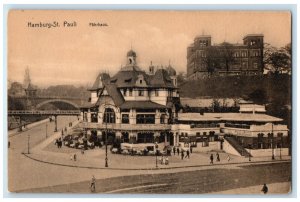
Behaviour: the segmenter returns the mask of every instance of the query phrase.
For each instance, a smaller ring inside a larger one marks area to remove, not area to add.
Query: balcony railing
[[[242,124],[237,124],[225,123],[225,127],[236,128],[246,129],[250,129],[250,125]]]
[[[190,128],[216,128],[221,126],[218,124],[194,124],[190,126],[192,127]]]
[[[80,115],[80,111],[78,110],[8,110],[8,115]]]
[[[150,131],[148,130],[155,131],[169,130],[171,129],[171,125],[165,124],[116,124],[118,123],[113,124],[109,123],[108,124],[102,123],[104,124],[87,122],[82,122],[79,127],[88,128],[101,129],[116,130],[136,131]]]

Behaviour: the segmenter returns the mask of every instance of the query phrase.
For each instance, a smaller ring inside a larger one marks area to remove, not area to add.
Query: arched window
[[[103,118],[103,122],[106,123],[113,123],[117,122],[115,120],[115,113],[113,109],[111,108],[105,108],[105,110]]]

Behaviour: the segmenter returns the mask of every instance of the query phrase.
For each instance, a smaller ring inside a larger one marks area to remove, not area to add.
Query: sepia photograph
[[[250,195],[287,197],[293,190],[292,183],[293,140],[292,119],[292,14],[290,10],[273,11],[251,10],[186,10],[48,10],[12,9],[7,13],[7,127],[7,188],[10,193],[69,194],[110,195],[169,195],[188,194],[193,196],[220,195]]]

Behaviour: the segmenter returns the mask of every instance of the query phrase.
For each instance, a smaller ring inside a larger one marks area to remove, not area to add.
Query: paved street
[[[53,134],[54,123],[48,123],[48,137],[46,140],[46,124],[42,124],[22,133],[10,137],[11,147],[9,150],[9,182],[8,187],[11,192],[68,192],[89,193],[89,182],[93,174],[97,179],[97,192],[102,193],[106,192],[111,193],[205,193],[214,192],[258,185],[262,183],[268,183],[289,182],[291,173],[289,160],[282,162],[276,161],[270,166],[270,159],[253,159],[249,164],[248,159],[241,157],[236,157],[232,156],[232,162],[227,162],[225,153],[221,153],[221,162],[216,165],[209,165],[208,158],[210,153],[193,153],[190,159],[181,160],[179,156],[170,156],[170,166],[158,165],[160,169],[155,169],[155,157],[131,156],[126,156],[109,153],[109,169],[104,169],[104,149],[89,150],[82,156],[79,150],[66,147],[59,149],[52,142],[60,133]],[[59,131],[71,121],[76,121],[76,117],[59,117],[58,126]],[[27,142],[28,134],[30,134],[30,154],[26,156],[20,153],[24,152],[27,153]],[[77,153],[78,161],[75,162],[70,160],[70,154]]]
[[[262,185],[265,183],[270,184],[278,182],[283,193],[288,193],[289,190],[291,177],[290,172],[286,171],[290,169],[290,163],[278,163],[272,165],[266,164],[260,165],[242,166],[237,169],[228,169],[220,168],[205,170],[200,170],[172,173],[168,173],[153,175],[137,175],[111,178],[107,179],[100,179],[96,181],[96,192],[101,193],[146,194],[199,194],[215,192],[219,191],[230,190],[227,194],[234,194],[236,189],[244,188],[244,192],[249,186],[252,193],[260,194]],[[62,193],[66,192],[77,193],[89,193],[89,181],[83,181],[83,182],[33,189],[23,190],[26,192],[40,192],[44,193],[49,192]],[[274,192],[278,193],[278,190],[272,190],[271,188],[270,193]],[[285,184],[280,186],[280,182]],[[256,189],[252,190],[254,185]]]

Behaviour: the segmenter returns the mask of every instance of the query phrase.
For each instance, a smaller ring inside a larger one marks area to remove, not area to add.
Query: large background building
[[[243,44],[235,44],[224,42],[220,44],[212,45],[211,39],[211,35],[202,35],[198,36],[194,39],[194,43],[190,45],[187,49],[187,77],[190,79],[196,79],[206,77],[212,75],[226,75],[255,74],[263,74],[263,40],[264,36],[260,34],[248,34],[243,39]]]

